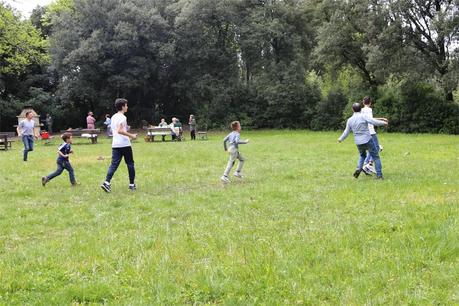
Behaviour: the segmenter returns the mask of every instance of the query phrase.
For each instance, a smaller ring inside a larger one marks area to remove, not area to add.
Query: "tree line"
[[[52,114],[58,127],[83,126],[86,113],[90,110],[102,118],[104,114],[113,112],[113,101],[118,97],[128,98],[130,105],[130,119],[139,125],[142,120],[157,124],[161,117],[187,118],[189,114],[195,114],[199,122],[211,128],[219,128],[236,119],[253,128],[307,128],[315,130],[332,130],[341,128],[350,110],[349,105],[369,94],[375,100],[374,113],[391,119],[390,131],[459,133],[459,0],[355,0],[351,1],[329,0],[58,0],[50,5],[36,8],[27,20],[0,0],[0,130],[10,130],[21,108],[29,104],[43,114]]]

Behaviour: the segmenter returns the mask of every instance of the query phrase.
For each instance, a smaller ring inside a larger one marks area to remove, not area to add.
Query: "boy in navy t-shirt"
[[[71,148],[72,140],[72,133],[64,133],[62,136],[64,143],[59,146],[58,151],[57,166],[57,170],[53,173],[47,176],[42,177],[42,185],[45,186],[47,182],[58,176],[62,173],[64,169],[68,171],[71,184],[73,186],[77,185],[74,174],[74,171],[70,163],[69,159],[69,155],[73,152]]]

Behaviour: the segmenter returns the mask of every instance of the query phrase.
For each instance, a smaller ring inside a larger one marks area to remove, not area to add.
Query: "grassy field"
[[[26,164],[21,161],[22,144],[14,142],[12,151],[0,152],[0,305],[105,304],[141,305],[224,304],[236,305],[403,304],[459,304],[459,136],[428,135],[380,134],[385,181],[377,181],[363,175],[357,180],[352,177],[358,153],[351,137],[341,144],[335,142],[340,133],[315,133],[304,131],[243,132],[242,137],[251,139],[251,143],[240,147],[247,160],[242,181],[233,180],[225,188],[219,180],[228,159],[221,142],[224,134],[213,134],[208,141],[173,143],[148,143],[138,140],[133,145],[137,174],[137,192],[129,192],[126,166],[122,163],[112,182],[112,194],[105,194],[99,187],[105,176],[112,147],[107,139],[94,146],[81,139],[76,140],[72,162],[80,186],[71,188],[66,172],[43,188],[39,179],[55,169],[57,139],[50,147],[39,143]]]

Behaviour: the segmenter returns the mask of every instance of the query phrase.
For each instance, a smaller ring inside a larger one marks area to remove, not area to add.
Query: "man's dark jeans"
[[[120,163],[123,157],[128,169],[129,174],[129,178],[130,184],[134,184],[135,176],[135,170],[133,157],[132,146],[117,148],[112,148],[112,160],[106,178],[106,182],[110,182]]]

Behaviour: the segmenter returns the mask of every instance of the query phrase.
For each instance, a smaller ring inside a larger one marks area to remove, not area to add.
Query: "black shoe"
[[[361,170],[356,170],[353,175],[356,179],[358,178],[362,170],[360,169]]]
[[[105,182],[101,185],[100,186],[105,192],[109,193],[111,192],[111,188],[109,184],[106,184]]]
[[[130,185],[129,188],[131,191],[136,191],[136,185],[134,184],[135,185]]]
[[[379,180],[384,180],[383,176],[378,176],[374,179]]]
[[[48,181],[47,177],[42,177],[41,182],[42,180],[42,186],[45,187],[45,186]]]

